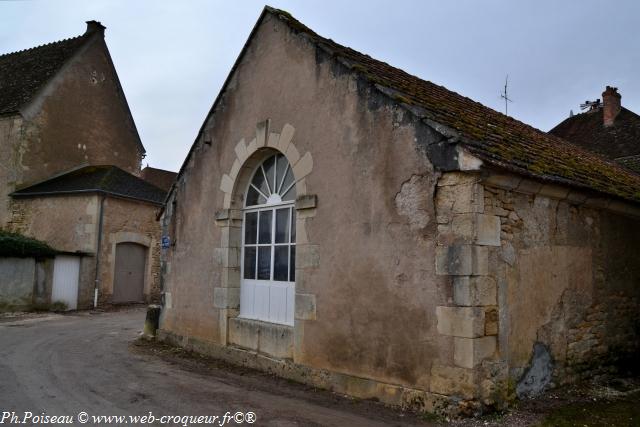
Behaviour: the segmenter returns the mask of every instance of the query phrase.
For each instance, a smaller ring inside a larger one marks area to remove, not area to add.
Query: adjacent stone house
[[[61,253],[55,260],[47,292],[50,302],[62,301],[70,308],[87,308],[99,303],[150,301],[159,298],[159,255],[160,227],[155,218],[167,191],[141,179],[141,162],[145,152],[104,39],[104,26],[95,21],[88,21],[86,32],[80,36],[0,56],[0,229],[16,232],[44,241]]]
[[[472,411],[502,405],[514,395],[532,394],[549,385],[572,381],[607,366],[617,365],[638,355],[640,267],[636,257],[640,248],[640,177],[607,160],[453,92],[317,35],[285,12],[266,7],[204,122],[169,194],[160,220],[169,245],[162,253],[163,306],[159,335],[161,339],[317,386],[360,397],[431,411]]]
[[[548,132],[554,135],[560,137],[611,159],[636,172],[640,172],[640,116],[621,106],[621,95],[615,87],[607,86],[602,94],[602,100],[587,101],[582,105],[586,111],[580,114],[572,115]]]

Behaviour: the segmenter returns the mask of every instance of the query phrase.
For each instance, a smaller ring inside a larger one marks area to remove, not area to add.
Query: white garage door
[[[54,264],[53,287],[52,292],[51,303],[64,302],[67,306],[68,311],[77,309],[78,289],[80,265],[80,258],[73,256],[56,256]]]

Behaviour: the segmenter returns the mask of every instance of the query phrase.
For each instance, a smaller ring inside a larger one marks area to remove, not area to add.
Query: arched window
[[[257,167],[248,187],[245,199],[242,252],[240,317],[284,324],[293,325],[295,289],[295,211],[294,204],[296,196],[295,181],[290,165],[283,155],[277,154],[268,158]]]

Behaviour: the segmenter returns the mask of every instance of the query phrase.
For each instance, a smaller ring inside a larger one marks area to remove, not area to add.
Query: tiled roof
[[[30,197],[85,193],[101,193],[145,201],[157,204],[162,204],[166,195],[165,191],[115,166],[87,166],[82,168],[11,193],[13,197]]]
[[[623,107],[616,117],[612,126],[603,126],[603,107],[570,117],[565,120],[548,132],[562,138],[612,159],[631,156],[640,155],[640,116]]]
[[[633,171],[640,174],[640,154],[631,156],[621,157],[615,159],[616,162]]]
[[[489,164],[517,173],[549,181],[593,190],[640,203],[640,176],[595,154],[557,137],[539,130],[438,85],[419,78],[317,34],[284,11],[267,7],[265,10],[287,23],[293,31],[302,35],[346,66],[375,85],[399,103],[405,104],[422,119],[439,125],[459,136],[459,142],[473,154]]]
[[[147,166],[141,172],[141,178],[157,187],[167,191],[169,190],[176,179],[178,173],[170,171],[151,167]]]
[[[0,115],[17,112],[19,108],[31,100],[38,91],[64,64],[67,60],[71,58],[85,41],[85,36],[76,37],[16,52],[0,55]]]

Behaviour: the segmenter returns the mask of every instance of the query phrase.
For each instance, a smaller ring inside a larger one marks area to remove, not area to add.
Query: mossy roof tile
[[[286,12],[268,7],[266,11],[276,16],[288,25],[294,32],[303,33],[319,47],[329,52],[343,64],[350,64],[352,70],[373,83],[392,89],[403,103],[419,107],[424,113],[424,117],[456,131],[461,137],[460,141],[470,152],[489,164],[515,172],[540,179],[592,190],[640,203],[640,176],[596,154],[558,137],[544,132],[436,84],[419,78],[392,66],[321,36],[298,21]]]

